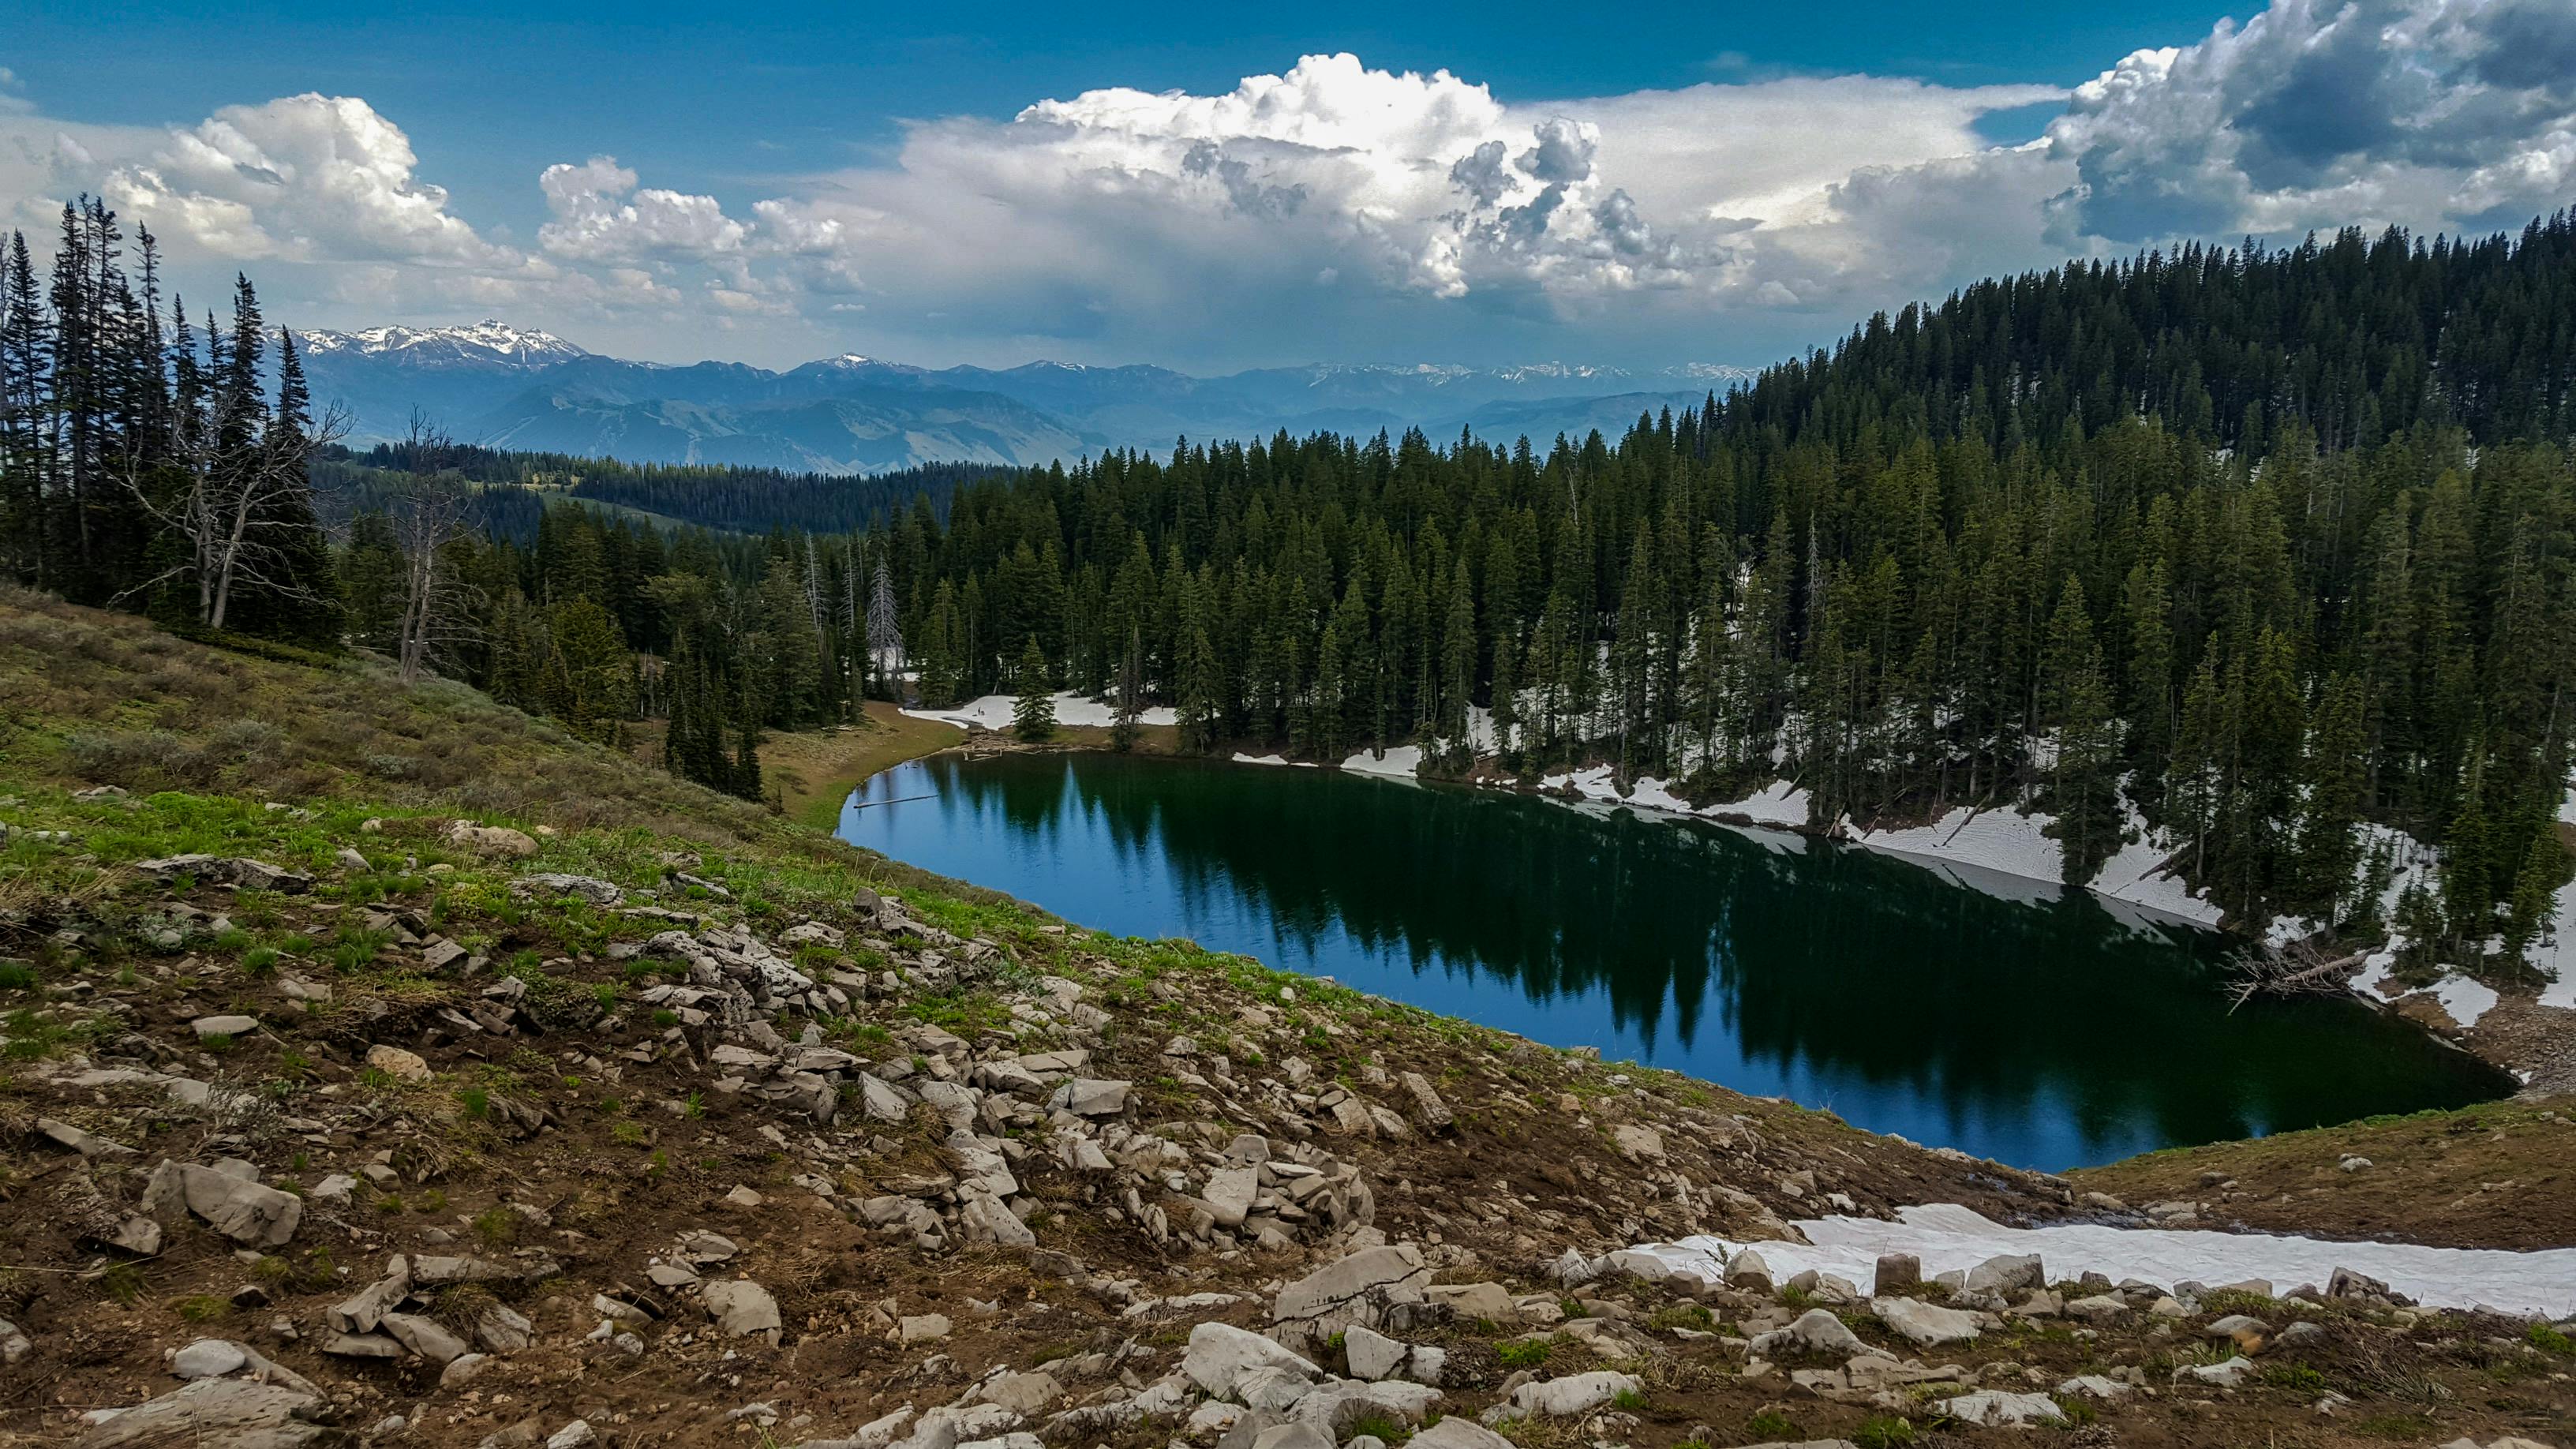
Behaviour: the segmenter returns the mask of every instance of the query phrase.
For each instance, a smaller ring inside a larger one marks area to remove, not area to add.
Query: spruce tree
[[[1014,732],[1022,741],[1035,743],[1052,737],[1056,724],[1051,688],[1046,673],[1046,664],[1035,633],[1029,633],[1019,658],[1017,668],[1017,695],[1013,713]]]

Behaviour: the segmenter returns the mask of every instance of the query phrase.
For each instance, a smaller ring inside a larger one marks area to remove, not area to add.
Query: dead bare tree
[[[469,614],[481,593],[458,574],[449,555],[452,545],[468,534],[464,492],[422,483],[405,490],[397,500],[389,520],[404,567],[402,605],[396,624],[396,652],[400,678],[407,684],[416,682],[449,648],[474,636]]]
[[[305,489],[312,455],[347,434],[347,411],[334,403],[310,430],[270,427],[248,441],[229,447],[210,441],[182,455],[177,463],[145,472],[129,467],[121,481],[140,507],[183,543],[185,557],[171,568],[120,593],[120,600],[185,575],[195,583],[199,622],[220,630],[236,592],[247,585],[301,601],[315,598],[314,589],[284,572],[290,554],[276,539],[281,532],[311,526],[301,513],[281,506]]]
[[[2230,958],[2228,968],[2234,980],[2230,1013],[2257,995],[2281,997],[2339,994],[2345,990],[2347,977],[2364,962],[2364,953],[2355,952],[2329,959],[2312,944],[2299,940],[2277,951],[2261,946],[2246,947]]]

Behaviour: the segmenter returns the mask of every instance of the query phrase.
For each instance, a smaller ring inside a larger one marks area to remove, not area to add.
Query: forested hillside
[[[49,290],[15,248],[0,343],[12,571],[77,599],[144,606],[195,626],[369,646],[607,737],[637,715],[668,717],[672,768],[755,795],[758,733],[843,717],[866,690],[939,702],[1044,684],[1176,705],[1188,747],[1282,749],[1315,758],[1416,741],[1440,770],[1537,774],[1594,760],[1714,800],[1784,777],[1808,790],[1817,823],[1928,818],[1955,804],[2031,805],[2052,815],[2078,881],[2140,826],[2167,831],[2187,872],[2242,921],[2280,914],[2373,925],[2366,821],[2443,848],[2438,889],[2410,893],[2401,923],[2418,951],[2518,953],[2567,870],[2553,823],[2569,766],[2564,699],[2575,641],[2576,225],[2564,215],[2479,243],[2350,234],[2284,251],[2196,249],[1997,281],[1885,318],[1697,409],[1550,446],[1282,434],[977,478],[945,471],[860,483],[725,470],[637,469],[455,449],[326,456],[282,342],[283,390],[259,396],[261,322],[246,282],[228,327],[163,320],[146,241],[128,269],[111,215],[72,208]],[[563,504],[474,521],[474,501],[549,473],[581,475]],[[352,503],[334,556],[314,522],[309,470]],[[1490,717],[1493,747],[1473,759],[1471,721]]]

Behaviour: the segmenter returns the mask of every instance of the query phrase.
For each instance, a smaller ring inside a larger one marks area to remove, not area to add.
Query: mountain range
[[[1261,369],[1205,379],[1150,365],[1095,367],[1041,361],[1003,370],[961,366],[936,370],[847,354],[778,371],[732,362],[662,365],[597,355],[553,335],[488,320],[470,326],[297,333],[315,398],[347,410],[352,444],[403,438],[415,416],[463,442],[647,463],[717,463],[833,473],[872,473],[942,461],[1034,465],[1122,448],[1167,449],[1176,440],[1332,431],[1361,434],[1417,427],[1445,440],[1464,428],[1493,439],[1527,436],[1537,443],[1598,428],[1613,437],[1645,411],[1689,407],[1751,375],[1739,368],[1703,363],[1651,373],[1551,363],[1509,368],[1330,366]]]

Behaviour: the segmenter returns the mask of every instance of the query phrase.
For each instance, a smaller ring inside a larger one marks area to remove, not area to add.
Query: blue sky
[[[24,225],[77,189],[96,189],[165,236],[182,276],[244,268],[310,325],[467,320],[488,312],[623,353],[781,361],[843,349],[928,361],[1147,360],[1201,368],[1285,361],[1758,361],[1837,332],[1859,315],[1987,273],[2188,236],[2284,235],[2345,222],[2460,228],[2564,202],[2574,158],[2565,153],[2576,18],[2562,0],[2294,0],[2232,12],[2202,4],[1624,5],[1611,16],[1518,5],[1305,5],[1252,21],[1198,6],[776,7],[735,19],[675,7],[446,5],[386,14],[300,3],[216,16],[206,7],[21,1],[0,54],[0,214]]]

